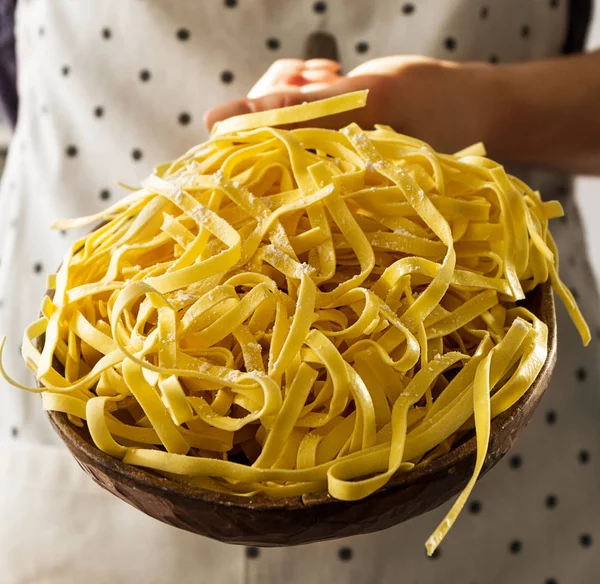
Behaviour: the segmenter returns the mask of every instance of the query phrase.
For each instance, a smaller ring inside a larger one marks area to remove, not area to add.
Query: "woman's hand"
[[[327,59],[313,59],[305,61],[298,59],[281,59],[273,63],[248,93],[248,98],[255,99],[273,93],[291,91],[311,92],[325,88],[333,82],[340,80],[339,70],[341,66],[338,62]]]
[[[310,61],[286,60],[275,62],[249,93],[248,98],[229,102],[206,112],[205,121],[209,129],[218,121],[235,115],[289,106],[362,89],[369,89],[367,106],[363,109],[316,120],[308,124],[337,129],[353,121],[368,130],[376,123],[391,125],[398,131],[423,139],[442,151],[454,151],[481,140],[487,141],[489,129],[488,109],[493,100],[487,80],[491,67],[483,64],[460,64],[421,57],[386,57],[366,62],[343,77],[338,74],[339,64],[323,59]]]
[[[284,65],[265,80],[252,97],[227,103],[205,113],[205,122],[210,129],[216,121],[236,115],[293,105],[362,89],[370,89],[366,108],[309,122],[309,124],[338,129],[353,121],[367,130],[377,123],[390,125],[398,131],[424,140],[441,152],[452,152],[478,141],[483,141],[491,158],[507,163],[546,168],[562,172],[600,175],[600,52],[590,54],[499,66],[477,63],[462,64],[419,57],[387,57],[368,61],[342,77],[332,62],[311,64],[298,61],[291,75]]]

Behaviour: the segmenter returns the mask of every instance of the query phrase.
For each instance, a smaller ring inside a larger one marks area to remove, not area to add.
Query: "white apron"
[[[32,383],[19,357],[23,326],[36,317],[45,286],[45,273],[57,267],[72,235],[47,231],[52,220],[94,213],[122,194],[112,180],[134,184],[147,175],[155,163],[175,157],[207,136],[200,117],[207,108],[244,95],[275,58],[302,57],[307,36],[318,29],[335,35],[345,71],[368,59],[391,54],[418,53],[449,59],[512,62],[559,54],[566,32],[566,0],[420,0],[416,1],[204,0],[20,0],[17,17],[20,114],[0,192],[0,334],[8,334],[5,358],[8,370],[23,382]],[[0,384],[0,584],[158,584],[175,582],[254,583],[565,584],[593,584],[600,573],[600,506],[600,442],[597,337],[585,352],[561,309],[559,359],[552,386],[533,422],[508,456],[478,484],[467,508],[434,559],[425,558],[423,543],[446,510],[441,509],[382,533],[290,549],[248,549],[211,542],[152,520],[94,485],[54,437],[38,398]],[[565,281],[577,290],[584,314],[594,329],[598,329],[598,300],[586,258],[581,225],[571,197],[557,190],[555,177],[530,177],[548,198],[563,197],[568,219],[555,225]]]

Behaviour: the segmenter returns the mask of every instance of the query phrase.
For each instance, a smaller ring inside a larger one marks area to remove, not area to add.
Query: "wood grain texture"
[[[386,486],[367,498],[354,502],[343,502],[332,499],[327,493],[302,497],[275,499],[259,496],[247,498],[213,492],[175,482],[143,469],[128,465],[103,453],[94,446],[86,428],[78,428],[69,423],[65,414],[49,411],[50,422],[80,465],[99,485],[146,514],[173,526],[228,543],[263,546],[287,546],[368,533],[388,528],[437,507],[462,490],[471,476],[475,461],[476,447],[474,434],[447,454],[427,464],[420,465],[410,472],[395,475]],[[553,295],[549,283],[533,291],[526,302],[528,306],[549,327],[548,359],[533,386],[513,407],[493,420],[488,454],[483,473],[487,472],[509,451],[520,433],[530,420],[548,385],[556,360],[557,334]]]

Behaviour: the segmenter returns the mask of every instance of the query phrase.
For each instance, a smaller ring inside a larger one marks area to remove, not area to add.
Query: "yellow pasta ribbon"
[[[87,424],[94,444],[106,454],[200,487],[234,495],[300,496],[325,490],[338,499],[354,501],[374,493],[396,474],[448,452],[458,437],[475,428],[477,456],[473,477],[426,545],[431,554],[454,523],[481,472],[487,451],[491,419],[512,406],[531,386],[547,358],[547,325],[516,303],[537,286],[550,279],[587,344],[591,336],[571,294],[558,278],[557,253],[547,222],[563,213],[558,202],[542,202],[540,196],[489,159],[480,143],[452,155],[436,153],[429,145],[381,125],[368,132],[353,124],[341,130],[276,128],[364,106],[367,92],[358,92],[311,103],[233,118],[216,124],[209,141],[155,170],[141,188],[98,215],[59,223],[58,228],[82,227],[102,219],[106,223],[71,245],[59,270],[47,278],[53,296],[43,298],[41,316],[24,331],[22,356],[42,387],[16,386],[42,394],[43,408],[66,413],[75,425]],[[0,358],[0,373],[10,380]]]

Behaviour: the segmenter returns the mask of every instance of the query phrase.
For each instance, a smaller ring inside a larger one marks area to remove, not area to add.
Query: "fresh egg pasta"
[[[381,125],[368,132],[353,124],[338,131],[313,128],[277,128],[360,107],[366,102],[364,91],[312,103],[233,118],[217,124],[209,140],[173,162],[161,165],[135,191],[97,216],[58,223],[58,229],[81,227],[102,219],[103,224],[71,245],[58,272],[48,279],[54,294],[43,299],[41,316],[24,331],[23,356],[42,388],[22,388],[41,393],[44,409],[64,412],[75,426],[86,424],[96,446],[109,455],[206,489],[239,495],[296,496],[325,490],[339,500],[360,500],[385,485],[391,476],[446,453],[473,426],[477,437],[477,459],[472,479],[426,545],[431,554],[454,522],[476,481],[486,456],[491,419],[514,404],[532,385],[547,356],[547,326],[517,302],[538,285],[550,279],[587,344],[591,335],[571,295],[558,277],[556,250],[547,221],[563,213],[558,202],[548,202],[485,155],[479,144],[452,155],[439,154],[426,144]]]

